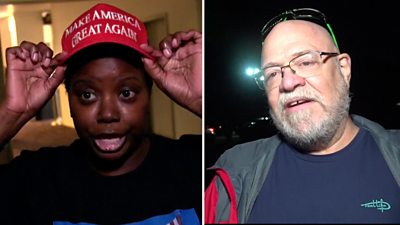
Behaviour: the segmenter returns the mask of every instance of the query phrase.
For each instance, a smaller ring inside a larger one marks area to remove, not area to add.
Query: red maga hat
[[[133,49],[137,51],[146,57],[151,59],[155,59],[140,48],[140,44],[148,44],[147,32],[144,23],[139,20],[138,18],[127,12],[108,4],[97,4],[77,18],[63,33],[62,42],[62,50],[68,53],[64,61],[64,62],[79,51],[90,46],[101,43],[113,43],[123,45]]]

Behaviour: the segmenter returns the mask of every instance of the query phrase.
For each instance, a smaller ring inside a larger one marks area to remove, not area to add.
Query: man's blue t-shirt
[[[377,145],[368,131],[361,129],[353,141],[341,151],[327,155],[311,155],[298,152],[291,146],[283,143],[279,146],[269,172],[261,190],[255,202],[248,222],[253,223],[400,223],[400,190]]]

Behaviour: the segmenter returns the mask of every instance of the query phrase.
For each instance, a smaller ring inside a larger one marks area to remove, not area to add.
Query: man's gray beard
[[[330,106],[323,104],[325,102],[322,96],[308,89],[296,89],[296,91],[288,94],[281,95],[278,107],[280,114],[279,118],[270,108],[270,113],[275,125],[289,143],[295,147],[303,151],[308,152],[322,148],[328,147],[330,143],[337,131],[341,123],[348,114],[351,98],[350,100],[349,91],[342,75],[340,81],[337,87],[337,96],[332,99],[337,100]],[[284,105],[285,100],[293,96],[306,97],[312,98],[322,105],[325,113],[321,117],[318,122],[313,122],[311,116],[311,111],[307,110],[293,113],[285,118]]]

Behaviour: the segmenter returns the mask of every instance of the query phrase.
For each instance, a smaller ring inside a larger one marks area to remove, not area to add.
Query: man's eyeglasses
[[[261,69],[261,71],[254,77],[259,88],[265,90],[263,89],[271,90],[277,87],[281,84],[284,74],[284,68],[290,68],[291,72],[300,77],[307,78],[320,75],[321,71],[322,65],[325,61],[323,60],[323,56],[328,56],[327,58],[339,55],[339,53],[328,52],[312,51],[308,51],[297,56],[290,60],[288,64],[283,66],[271,65],[273,66],[267,66]]]
[[[298,9],[294,9],[286,11],[278,15],[267,22],[262,29],[261,32],[263,40],[264,40],[273,27],[279,23],[288,20],[304,20],[312,22],[322,26],[326,28],[329,32],[332,37],[336,47],[339,49],[335,36],[331,27],[327,20],[326,16],[321,12],[315,9],[309,8],[300,8]]]

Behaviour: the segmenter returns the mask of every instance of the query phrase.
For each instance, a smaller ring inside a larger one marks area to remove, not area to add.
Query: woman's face
[[[149,90],[146,84],[143,70],[137,68],[131,64],[121,59],[110,57],[106,57],[93,60],[86,64],[72,76],[70,85],[69,96],[71,115],[74,120],[75,128],[80,137],[90,146],[91,150],[99,159],[112,161],[120,159],[130,154],[143,145],[144,136],[147,130],[148,124],[148,116],[150,109],[150,99]]]

